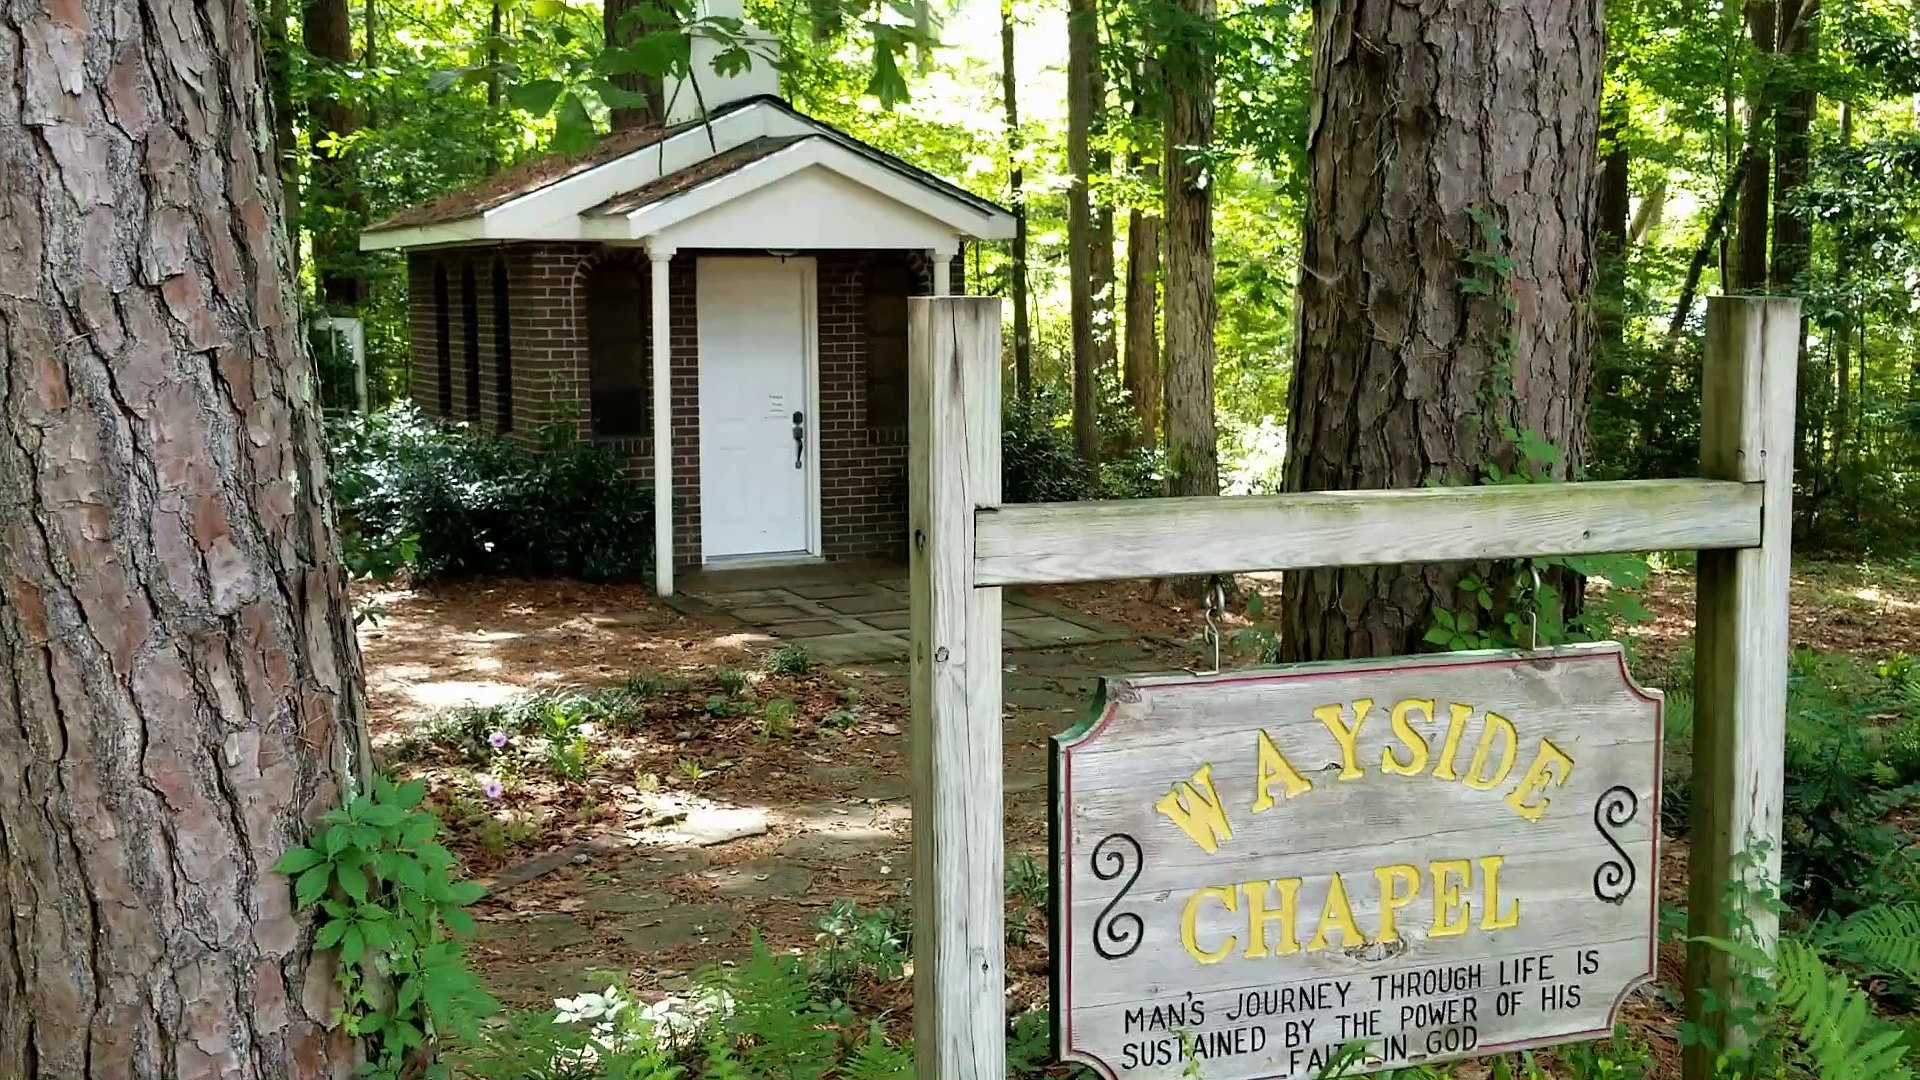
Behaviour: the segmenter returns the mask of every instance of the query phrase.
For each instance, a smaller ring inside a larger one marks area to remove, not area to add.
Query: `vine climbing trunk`
[[[357,646],[332,524],[313,365],[300,342],[269,109],[250,6],[237,0],[78,0],[0,8],[0,356],[0,1060],[0,1077],[345,1080],[355,1064],[352,1042],[336,1025],[333,957],[314,954],[288,882],[267,868],[337,801],[348,774],[367,768]]]
[[[1524,463],[1516,438],[1559,448],[1543,475],[1562,480],[1582,465],[1592,336],[1591,294],[1602,44],[1598,5],[1557,0],[1448,0],[1416,6],[1388,0],[1315,5],[1313,100],[1308,132],[1309,185],[1288,434],[1287,488],[1295,492],[1473,484],[1491,464],[1510,470]],[[1455,608],[1459,566],[1423,565],[1289,573],[1283,590],[1283,655],[1292,660],[1417,652],[1438,608]]]

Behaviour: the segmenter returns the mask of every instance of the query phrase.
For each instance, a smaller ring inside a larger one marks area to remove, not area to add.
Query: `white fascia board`
[[[764,103],[756,103],[675,135],[501,204],[483,214],[486,237],[498,239],[585,239],[590,237],[579,216],[585,211],[621,193],[630,191],[762,136],[766,132],[768,115],[772,112]]]
[[[359,236],[358,246],[360,251],[371,251],[446,245],[486,239],[483,220],[477,217],[449,223],[364,232]]]
[[[909,178],[831,140],[824,138],[802,141],[709,182],[627,214],[628,238],[636,239],[654,235],[692,217],[816,164],[975,239],[1003,239],[1012,236],[1010,215],[984,212],[971,204]],[[1007,217],[1005,231],[1001,229],[1000,217]]]

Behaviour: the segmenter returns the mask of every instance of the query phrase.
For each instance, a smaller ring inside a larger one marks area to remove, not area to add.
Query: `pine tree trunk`
[[[1836,372],[1833,418],[1833,444],[1831,466],[1838,488],[1846,484],[1852,435],[1849,377],[1855,322],[1854,315],[1857,289],[1852,279],[1855,247],[1851,234],[1852,212],[1844,212],[1837,222],[1835,252],[1835,283],[1839,292],[1840,317],[1834,330],[1834,349]],[[1842,153],[1850,149],[1853,137],[1853,113],[1849,102],[1842,102],[1840,110],[1840,135]]]
[[[1068,0],[1068,166],[1071,179],[1068,195],[1069,298],[1072,341],[1073,429],[1077,454],[1089,464],[1098,460],[1097,379],[1098,351],[1095,336],[1093,253],[1095,244],[1090,197],[1091,162],[1090,141],[1093,110],[1094,67],[1097,63],[1097,29],[1092,0]]]
[[[295,131],[295,108],[292,96],[291,45],[288,36],[289,15],[287,0],[268,0],[266,23],[263,33],[270,101],[273,114],[277,175],[282,190],[284,219],[290,240],[288,247],[289,256],[296,271],[300,263],[300,178],[298,144]]]
[[[1098,373],[1105,373],[1110,377],[1117,373],[1119,362],[1119,331],[1116,318],[1115,214],[1109,198],[1093,198],[1091,182],[1089,188],[1092,241],[1090,265],[1096,359],[1096,393]],[[1099,36],[1100,14],[1097,0],[1089,0],[1095,28],[1089,90],[1091,150],[1090,178],[1107,178],[1113,174],[1114,158],[1107,137],[1107,90]]]
[[[1556,0],[1446,0],[1417,7],[1390,0],[1315,6],[1313,106],[1307,135],[1310,175],[1290,412],[1287,487],[1294,492],[1475,484],[1489,463],[1513,469],[1518,455],[1502,427],[1535,433],[1561,450],[1547,475],[1564,480],[1584,463],[1586,400],[1593,330],[1590,310],[1602,42],[1597,6]],[[1283,651],[1290,660],[1411,653],[1420,648],[1436,607],[1457,608],[1458,566],[1428,565],[1289,573],[1283,590]],[[1493,275],[1494,296],[1468,293],[1465,257],[1497,247],[1514,261],[1510,273]],[[1472,218],[1491,214],[1501,230],[1494,238]]]
[[[347,773],[367,769],[359,659],[332,523],[313,366],[300,339],[257,35],[247,5],[229,0],[153,0],[138,13],[107,0],[0,8],[0,301],[0,947],[0,1076],[12,1078],[346,1078],[355,1063],[349,1038],[331,1022],[337,1004],[331,956],[314,956],[288,882],[267,868],[338,800]]]
[[[1165,228],[1163,259],[1164,287],[1164,409],[1169,495],[1217,495],[1219,488],[1214,392],[1216,302],[1210,164],[1207,158],[1214,136],[1214,44],[1215,0],[1180,0],[1181,24],[1163,45],[1166,96],[1162,160]]]
[[[1601,143],[1605,151],[1598,182],[1597,216],[1594,252],[1599,278],[1595,307],[1597,336],[1595,353],[1596,392],[1604,397],[1617,394],[1620,390],[1626,321],[1624,309],[1630,204],[1630,151],[1626,141],[1627,114],[1624,100],[1612,108],[1602,124]]]
[[[644,98],[641,104],[610,109],[609,119],[611,131],[622,131],[664,123],[666,108],[663,79],[637,72],[621,72],[609,76],[609,81],[617,88]],[[603,34],[607,49],[618,49],[629,45],[647,35],[653,27],[642,14],[654,6],[644,0],[605,0],[603,7]]]
[[[1019,121],[1015,59],[1015,39],[1012,0],[1000,0],[1000,23],[1002,66],[1001,80],[1006,122],[1011,206],[1015,220],[1015,234],[1012,241],[1010,274],[1014,319],[1014,358],[1017,395],[1024,400],[1032,394],[1031,336],[1028,287],[1027,214],[1024,188],[1023,143]]]
[[[1770,96],[1763,82],[1749,88],[1749,133],[1745,149],[1752,162],[1743,175],[1738,209],[1735,258],[1731,271],[1731,291],[1752,292],[1763,290],[1767,286],[1770,191],[1770,150],[1766,132],[1771,120]],[[1774,50],[1777,13],[1775,0],[1746,0],[1746,17],[1754,48],[1762,55],[1763,72],[1767,58]]]
[[[351,104],[324,90],[309,98],[307,105],[312,162],[307,196],[311,209],[320,212],[312,232],[314,267],[321,302],[330,310],[353,309],[365,300],[367,283],[359,269],[358,232],[364,222],[363,201],[359,193],[355,157],[338,144],[358,130],[357,118]],[[306,49],[322,67],[341,73],[354,61],[349,0],[313,0],[304,8],[303,39]]]

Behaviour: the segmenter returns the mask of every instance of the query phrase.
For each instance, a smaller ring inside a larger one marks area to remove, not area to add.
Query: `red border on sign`
[[[1654,706],[1655,769],[1651,815],[1651,877],[1647,889],[1650,933],[1647,970],[1627,982],[1609,1007],[1606,1027],[1475,1048],[1471,1055],[1437,1056],[1407,1062],[1413,1064],[1462,1059],[1611,1036],[1626,995],[1656,979],[1658,968],[1658,910],[1661,861],[1661,816],[1664,777],[1658,750],[1664,745],[1664,698],[1641,688],[1626,668],[1624,649],[1615,644],[1610,649],[1418,664],[1420,671],[1612,660],[1629,692]],[[1066,1015],[1057,1021],[1062,1025],[1063,1058],[1092,1066],[1108,1080],[1119,1080],[1118,1071],[1098,1056],[1077,1048],[1073,1043],[1072,945],[1075,938],[1072,917],[1072,753],[1094,742],[1107,728],[1122,702],[1109,700],[1098,722],[1073,742],[1061,747],[1060,782],[1062,806],[1069,812],[1061,829],[1059,871],[1064,917],[1059,940],[1069,943],[1055,962],[1061,964],[1062,999]],[[1357,671],[1406,669],[1408,657],[1386,658],[1374,665],[1356,664],[1323,670],[1265,673],[1202,679],[1145,688],[1166,691],[1251,683],[1283,682],[1349,675]],[[1297,1080],[1287,1074],[1275,1074],[1256,1080]]]

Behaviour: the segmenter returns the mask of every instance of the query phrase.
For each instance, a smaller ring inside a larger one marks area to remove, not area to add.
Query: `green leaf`
[[[324,950],[336,947],[351,923],[345,920],[335,920],[328,922],[321,927],[316,934],[314,945],[316,949]]]
[[[564,89],[563,84],[556,79],[540,79],[517,84],[507,90],[507,99],[512,106],[541,118],[548,114]]]
[[[462,937],[472,936],[475,931],[475,925],[471,917],[464,911],[456,907],[443,909],[441,913],[442,918],[450,933]]]
[[[597,132],[590,115],[578,96],[569,91],[561,101],[556,118],[553,146],[558,151],[569,154],[579,153],[591,147],[597,138]]]
[[[342,889],[356,901],[364,903],[368,896],[368,882],[364,871],[358,867],[341,864],[336,867],[338,881]]]
[[[349,963],[357,962],[365,953],[366,949],[365,939],[358,925],[349,923],[340,940],[342,958]]]
[[[377,829],[370,825],[364,824],[358,824],[348,827],[353,846],[364,852],[373,852],[381,846],[381,838]]]
[[[1444,608],[1436,608],[1433,612],[1434,621],[1439,626],[1448,630],[1456,629],[1456,620],[1452,611]]]
[[[295,884],[297,906],[302,908],[313,906],[326,892],[332,869],[330,864],[322,863],[308,869],[300,875]]]
[[[289,849],[272,867],[273,872],[288,876],[294,876],[317,865],[325,860],[323,854],[303,846]]]
[[[427,843],[436,834],[438,827],[438,821],[430,814],[418,813],[410,815],[402,829],[400,845],[409,848],[416,848]]]
[[[329,858],[338,856],[340,852],[350,846],[351,836],[348,825],[342,823],[331,826],[323,835],[323,847]]]
[[[391,805],[376,805],[368,809],[363,818],[368,824],[383,830],[395,828],[403,822],[407,815],[401,808]]]
[[[1424,640],[1429,643],[1439,645],[1448,645],[1453,639],[1453,635],[1447,630],[1439,627],[1435,627],[1428,630],[1424,636]]]
[[[475,903],[485,895],[485,888],[480,883],[471,881],[461,881],[450,885],[448,892],[450,901],[461,906],[466,906]]]
[[[425,780],[413,780],[393,788],[389,801],[393,805],[406,810],[410,810],[420,805],[429,791]]]

